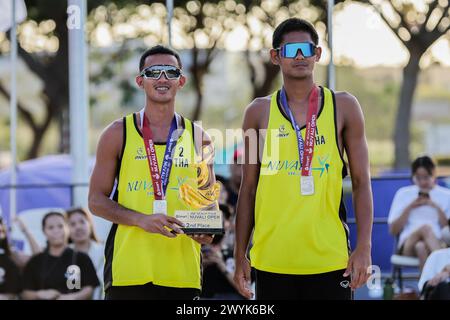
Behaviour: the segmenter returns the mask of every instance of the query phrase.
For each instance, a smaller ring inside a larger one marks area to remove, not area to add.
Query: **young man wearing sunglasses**
[[[260,143],[251,143],[252,134],[245,134],[245,160],[237,210],[235,260],[236,264],[235,281],[241,294],[249,298],[253,295],[249,286],[251,265],[256,271],[256,299],[351,299],[353,290],[363,285],[370,275],[371,251],[372,203],[369,171],[368,150],[364,130],[364,121],[361,108],[356,98],[345,92],[334,92],[316,84],[312,73],[323,52],[318,45],[318,34],[309,22],[294,17],[281,23],[273,33],[273,47],[270,51],[272,63],[280,67],[283,79],[282,88],[269,96],[255,99],[246,109],[243,124],[244,133],[257,131]],[[345,149],[351,173],[358,237],[356,248],[351,253],[343,201],[342,181],[346,173],[346,166],[343,156]],[[246,255],[252,231],[253,235],[252,246],[248,259]]]
[[[105,259],[104,278],[106,299],[193,299],[199,295],[201,282],[200,246],[212,242],[212,235],[184,235],[181,222],[174,217],[175,210],[187,210],[180,196],[180,186],[191,183],[194,189],[197,182],[197,167],[192,163],[200,157],[212,158],[213,150],[211,141],[201,128],[175,112],[175,97],[186,81],[178,53],[164,46],[155,46],[145,52],[141,58],[136,83],[144,92],[146,97],[145,107],[139,112],[130,114],[114,122],[104,130],[99,140],[95,166],[91,177],[89,195],[89,207],[94,214],[113,222],[105,247]],[[214,183],[213,163],[208,163],[207,168],[209,175],[206,185]]]

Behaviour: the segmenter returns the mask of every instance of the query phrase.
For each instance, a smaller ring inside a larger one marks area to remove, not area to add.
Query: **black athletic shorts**
[[[128,286],[112,286],[107,289],[105,293],[105,300],[191,300],[198,299],[200,295],[200,290],[195,288],[177,288],[154,285],[153,283],[148,283],[144,285]]]
[[[259,300],[352,300],[352,291],[350,287],[350,276],[343,277],[345,269],[326,273],[310,275],[300,275],[280,274],[267,272],[256,270],[256,299]]]

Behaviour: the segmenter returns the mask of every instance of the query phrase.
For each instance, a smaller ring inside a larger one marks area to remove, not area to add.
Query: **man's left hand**
[[[350,257],[348,263],[347,268],[344,274],[344,277],[351,275],[351,282],[350,287],[354,290],[360,287],[366,283],[368,279],[371,275],[371,261],[370,248],[359,248],[357,247]]]

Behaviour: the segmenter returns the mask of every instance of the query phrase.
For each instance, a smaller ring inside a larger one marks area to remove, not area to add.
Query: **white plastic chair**
[[[405,256],[398,253],[397,245],[398,241],[398,237],[396,237],[396,241],[394,243],[394,254],[391,255],[390,261],[393,269],[392,274],[392,278],[394,282],[398,281],[398,287],[400,288],[400,292],[403,292],[403,281],[402,268],[419,268],[420,262],[418,258],[416,257]]]

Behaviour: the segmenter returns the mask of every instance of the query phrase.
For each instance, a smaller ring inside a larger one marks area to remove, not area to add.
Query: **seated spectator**
[[[102,283],[104,259],[104,246],[98,239],[95,231],[91,213],[83,208],[79,207],[70,209],[66,213],[69,226],[69,240],[71,243],[70,247],[75,250],[87,254],[90,258],[96,270],[98,279],[100,280],[100,286],[94,290],[93,300],[103,299],[103,293],[102,295],[103,287]]]
[[[442,239],[441,229],[446,226],[450,213],[450,190],[436,185],[435,172],[435,165],[429,157],[425,156],[416,159],[412,164],[412,176],[414,185],[401,188],[396,192],[390,211],[388,221],[390,231],[393,235],[398,236],[398,248],[399,254],[418,257],[420,262],[421,271],[430,252],[446,247]]]
[[[422,298],[429,300],[450,300],[450,248],[435,251],[429,256],[426,262],[418,284],[419,288],[422,293]]]
[[[225,205],[220,205],[220,209],[224,215],[224,223],[225,235],[215,235],[212,245],[206,245],[202,247],[203,281],[201,298],[212,299],[244,299],[238,292],[233,281],[234,269],[234,261],[232,248],[225,244],[224,241],[228,234],[229,234],[231,225],[229,207]]]
[[[5,224],[4,225],[3,220],[0,216],[0,300],[11,300],[16,299],[21,290],[21,280],[19,267],[16,265],[11,257],[11,251],[8,240],[7,233],[7,228]]]
[[[225,232],[221,241],[222,253],[223,251],[225,259],[232,258],[234,263],[233,252],[234,254],[235,234],[235,218],[234,209],[230,206],[226,204],[219,204],[219,208],[222,212],[224,216]]]
[[[450,218],[448,221],[448,225],[442,229],[442,238],[444,242],[445,242],[448,247],[450,247]]]
[[[240,186],[242,178],[243,149],[238,147],[233,154],[233,162],[229,164],[230,172],[230,178],[227,180],[217,176],[217,180],[221,182],[225,189],[227,193],[226,202],[229,205],[235,210],[237,203]]]
[[[229,198],[228,192],[226,186],[227,181],[224,177],[217,175],[216,176],[216,182],[219,184],[220,188],[220,192],[218,200],[219,205],[220,204],[227,204],[228,202],[228,196]]]
[[[59,212],[50,212],[44,216],[42,223],[42,228],[47,240],[47,248],[41,253],[31,258],[24,270],[24,290],[22,294],[23,298],[29,300],[78,300],[91,299],[94,290],[99,284],[95,269],[88,255],[78,252],[68,247],[68,240],[69,232],[67,223],[63,214]]]

